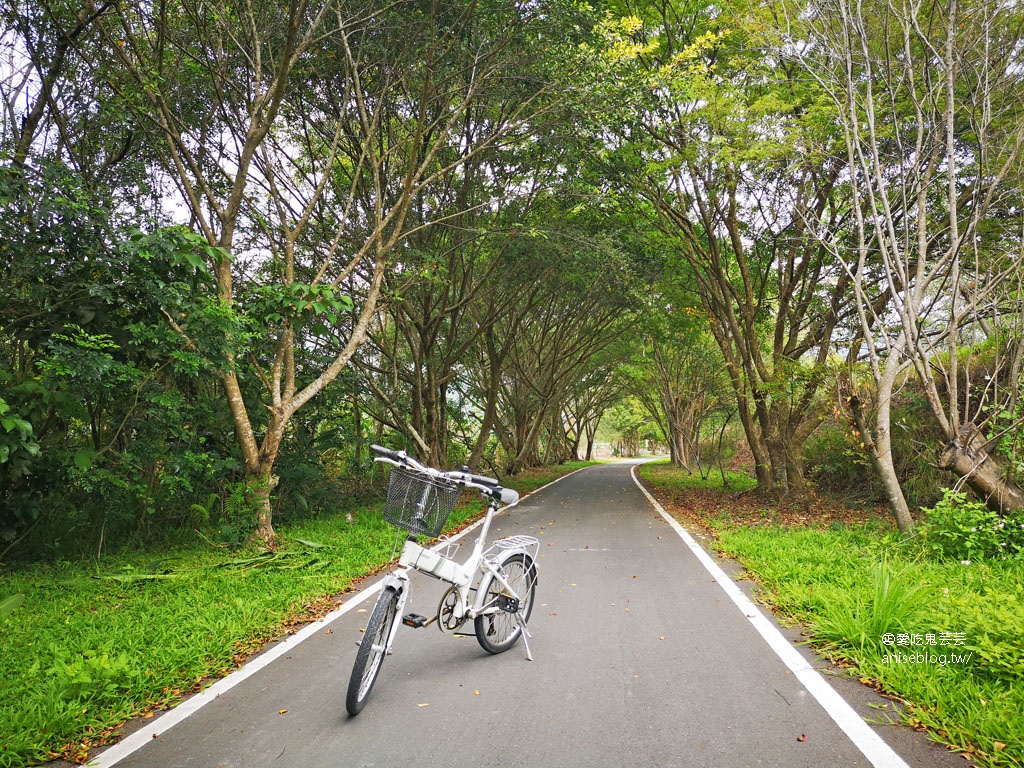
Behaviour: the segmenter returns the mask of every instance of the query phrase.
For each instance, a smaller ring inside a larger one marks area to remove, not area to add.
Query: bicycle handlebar
[[[442,478],[457,484],[475,488],[506,505],[515,504],[519,499],[519,494],[514,489],[502,487],[497,479],[475,474],[469,471],[467,466],[458,471],[444,472],[426,466],[411,457],[405,451],[395,451],[372,443],[370,447],[374,453],[379,454],[377,460],[382,460],[398,466],[410,467],[418,471]]]

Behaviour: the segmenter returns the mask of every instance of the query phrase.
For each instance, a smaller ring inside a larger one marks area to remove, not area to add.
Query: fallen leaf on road
[[[798,743],[799,742],[805,742],[806,740],[806,736],[802,734],[797,738]]]
[[[281,709],[280,711],[279,709],[279,714],[283,715],[284,714],[288,712],[288,709]]]
[[[418,707],[422,708],[430,706],[429,703],[422,703],[418,704]]]
[[[325,633],[326,634],[333,634],[333,629],[327,629]]]
[[[480,695],[480,691],[479,690],[475,690],[473,691],[474,695],[478,696]]]

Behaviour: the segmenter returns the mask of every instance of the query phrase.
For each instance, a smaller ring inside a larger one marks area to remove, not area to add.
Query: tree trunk
[[[989,455],[985,441],[978,430],[972,423],[959,431],[955,438],[947,444],[938,456],[938,466],[965,479],[966,483],[992,510],[1004,515],[1017,513],[1024,508],[1024,494],[1014,482],[1004,476],[996,460]]]
[[[850,397],[849,402],[854,421],[860,433],[877,475],[884,488],[885,494],[899,531],[904,536],[911,534],[914,526],[910,511],[893,463],[891,440],[891,400],[895,371],[888,366],[876,391],[878,402],[874,428],[869,425],[858,396],[854,395]]]
[[[256,513],[257,528],[255,534],[256,538],[269,548],[274,548],[278,544],[272,521],[271,493],[278,483],[280,478],[272,473],[272,462],[259,468],[255,474],[250,476],[247,482],[247,498],[254,508]]]

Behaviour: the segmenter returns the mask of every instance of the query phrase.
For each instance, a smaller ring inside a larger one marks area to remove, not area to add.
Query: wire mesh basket
[[[392,467],[385,505],[384,517],[388,522],[413,534],[434,537],[438,536],[443,528],[461,493],[461,487],[418,472],[412,472],[400,467]]]

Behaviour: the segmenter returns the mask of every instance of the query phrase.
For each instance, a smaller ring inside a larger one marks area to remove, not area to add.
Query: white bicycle
[[[527,659],[531,659],[527,624],[532,610],[537,580],[536,561],[540,543],[534,537],[519,535],[497,540],[485,550],[485,543],[494,513],[502,506],[518,504],[519,493],[499,485],[496,480],[463,470],[444,472],[423,465],[402,452],[390,450],[374,445],[375,459],[392,465],[384,513],[385,520],[408,532],[398,564],[383,580],[381,593],[371,613],[357,651],[346,698],[346,708],[353,717],[363,709],[378,676],[385,656],[390,654],[399,624],[420,628],[436,622],[443,632],[460,635],[466,622],[473,619],[475,636],[483,649],[495,655],[510,649],[523,637]],[[469,558],[462,564],[452,559],[459,543],[449,541],[429,550],[418,543],[417,536],[438,537],[464,487],[476,489],[488,500],[488,509]],[[436,615],[429,619],[416,613],[403,614],[410,587],[410,568],[450,584],[439,602]]]

